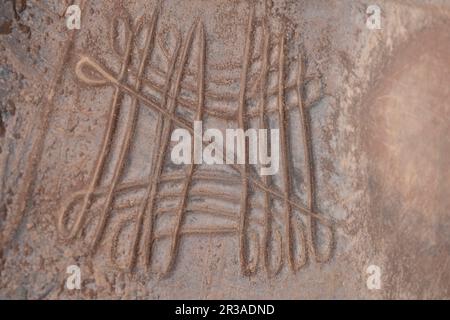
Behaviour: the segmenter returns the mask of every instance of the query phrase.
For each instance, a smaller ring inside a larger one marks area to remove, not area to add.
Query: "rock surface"
[[[81,11],[81,29],[68,30],[64,13],[72,1],[13,0],[0,3],[0,298],[33,299],[113,298],[140,299],[196,298],[204,299],[271,298],[358,298],[371,299],[450,298],[450,6],[446,0],[415,1],[376,0],[381,12],[381,29],[371,29],[366,26],[368,1],[351,0],[181,1],[74,1]],[[175,127],[190,128],[197,118],[210,128],[280,128],[282,150],[279,174],[261,178],[254,165],[174,165],[170,159],[170,134]],[[67,268],[73,264],[81,269],[81,289],[67,289]],[[379,269],[381,289],[368,287],[370,265]]]

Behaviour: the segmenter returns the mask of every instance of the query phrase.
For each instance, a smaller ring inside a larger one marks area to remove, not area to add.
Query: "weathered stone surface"
[[[81,30],[67,30],[64,15],[70,1],[27,1],[2,2],[0,22],[1,171],[0,202],[1,261],[0,298],[87,298],[450,298],[450,55],[450,7],[445,0],[413,1],[378,0],[382,15],[380,31],[366,28],[366,1],[199,1],[74,1],[82,10]],[[252,165],[191,165],[175,166],[170,160],[170,134],[175,127],[191,128],[195,119],[202,119],[206,128],[280,128],[282,157],[278,175],[263,178]],[[69,265],[81,267],[81,290],[69,290],[65,287]],[[368,265],[380,266],[381,290],[369,290],[366,284]]]

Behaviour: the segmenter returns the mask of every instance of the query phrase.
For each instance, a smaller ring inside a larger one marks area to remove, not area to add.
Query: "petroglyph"
[[[58,221],[58,229],[62,238],[73,241],[87,235],[83,230],[92,226],[94,230],[89,239],[88,254],[96,254],[101,246],[110,245],[110,260],[120,269],[132,271],[140,265],[163,276],[170,275],[176,264],[182,238],[189,236],[214,235],[237,237],[240,266],[243,275],[251,275],[263,267],[269,276],[277,275],[285,266],[293,272],[300,270],[310,258],[323,263],[331,258],[334,239],[334,220],[316,210],[315,175],[309,112],[311,105],[306,105],[303,95],[305,80],[305,57],[298,51],[295,59],[287,59],[286,33],[284,29],[276,33],[271,32],[267,16],[257,17],[252,9],[247,23],[241,64],[208,65],[207,31],[200,19],[196,19],[185,36],[182,31],[159,28],[160,9],[156,8],[150,17],[143,16],[133,22],[124,11],[113,18],[109,38],[110,46],[120,61],[119,66],[106,67],[98,57],[80,53],[74,72],[79,81],[88,87],[112,87],[114,91],[107,112],[107,122],[88,185],[68,195],[61,205]],[[193,122],[209,118],[244,130],[253,126],[265,129],[275,125],[280,130],[281,156],[281,170],[277,176],[258,176],[253,165],[227,165],[221,170],[211,170],[201,165],[183,165],[173,169],[166,157],[170,150],[170,134],[176,128],[183,128],[194,134]],[[146,164],[151,168],[149,175],[137,181],[123,182],[122,177],[131,153],[140,108],[147,109],[155,114],[155,123],[148,126],[147,130],[154,129],[156,140],[150,142],[154,151]],[[292,188],[291,138],[302,142],[307,200],[305,205]],[[118,248],[121,235],[129,226],[133,230],[131,239],[127,240],[126,258],[118,263]],[[163,241],[169,242],[164,255],[166,260],[157,270],[154,266],[154,250]],[[113,143],[118,143],[118,158],[113,162],[112,177],[106,184],[101,184],[107,165],[111,161]],[[297,124],[301,130],[301,137],[291,137],[289,119],[293,110],[298,110]],[[113,210],[131,210],[131,216],[111,224],[111,215]],[[118,135],[118,117],[126,104],[128,108],[124,130]],[[239,78],[218,76],[216,72],[237,68],[241,70]],[[190,215],[200,216],[195,222],[203,221],[202,216],[211,217],[202,225],[191,225]],[[140,195],[137,201],[122,201],[131,192]],[[262,32],[261,46],[255,46],[255,32]],[[227,89],[233,81],[240,87],[237,93]],[[112,233],[112,242],[104,244],[105,233]],[[143,47],[134,54],[135,47],[142,37]],[[225,205],[211,206],[207,201],[212,199]],[[158,64],[151,59],[157,55],[163,62]],[[271,64],[270,55],[276,53],[276,62]],[[164,39],[169,35],[174,39],[170,44]],[[295,71],[296,77],[287,77],[291,70]],[[319,239],[318,228],[326,234]],[[287,94],[297,96],[288,102]],[[223,186],[240,191],[235,194]],[[214,89],[212,85],[220,85],[223,89]],[[162,219],[170,219],[161,227]],[[173,206],[163,204],[172,200]],[[275,99],[275,104],[268,103],[270,99]],[[169,182],[169,188],[162,187]]]
[[[369,4],[361,0],[324,1],[134,0],[13,0],[0,3],[0,299],[307,299],[448,298],[450,281],[449,166],[448,84],[450,4],[445,0],[384,0],[378,4],[382,12],[381,31],[367,26]],[[217,141],[227,142],[227,133],[247,129],[247,159],[228,157],[237,144],[213,149]],[[261,170],[270,168],[267,162],[255,163],[256,145],[278,166],[275,174],[264,176]],[[80,6],[80,29],[69,29],[65,14],[69,6]],[[80,289],[71,290],[66,284],[68,266],[81,270]],[[381,291],[367,284],[369,266],[379,266]],[[264,131],[280,138],[267,141],[255,144],[255,133]],[[173,161],[176,155],[202,155],[202,161]],[[183,132],[191,150],[171,139],[178,132]],[[200,122],[203,139],[191,141]],[[284,156],[273,156],[273,146]]]
[[[1,42],[10,54],[9,56],[14,62],[17,68],[35,82],[44,83],[48,83],[46,94],[43,94],[41,100],[42,107],[37,115],[36,127],[35,132],[26,134],[32,140],[30,152],[21,156],[28,158],[23,174],[23,182],[19,188],[17,201],[18,205],[11,219],[5,228],[3,241],[6,249],[15,236],[24,218],[33,191],[36,178],[37,169],[43,153],[45,139],[48,133],[50,125],[50,117],[54,109],[54,100],[58,83],[63,73],[64,64],[75,36],[75,32],[68,32],[65,38],[59,38],[55,39],[59,42],[59,54],[55,58],[55,63],[53,64],[44,59],[39,64],[35,63],[24,64],[21,57],[27,57],[27,60],[34,60],[24,54],[19,42],[15,43],[7,41]],[[56,19],[60,18],[61,16],[44,3],[39,3],[39,1],[32,1],[32,6],[39,12],[44,12],[49,14]],[[41,33],[33,26],[29,29],[38,34],[39,40],[43,41]],[[19,9],[23,11],[27,7],[23,1]],[[86,1],[82,0],[79,7],[83,9]],[[6,175],[2,175],[2,185],[5,184]],[[14,1],[14,11],[17,19],[17,11],[16,4]],[[31,55],[36,60],[38,58]],[[35,65],[41,65],[36,68]]]

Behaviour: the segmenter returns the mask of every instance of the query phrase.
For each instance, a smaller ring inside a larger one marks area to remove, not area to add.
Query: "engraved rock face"
[[[450,58],[448,30],[450,7],[438,1],[430,3],[383,1],[382,30],[366,28],[366,6],[360,1],[301,1],[143,1],[77,1],[81,14],[81,29],[68,30],[63,16],[69,3],[49,0],[5,3],[1,26],[1,119],[0,126],[2,178],[0,212],[1,249],[0,297],[33,298],[368,298],[449,297],[450,225],[448,193],[450,109],[448,103],[450,78],[445,70]],[[194,121],[203,121],[203,128],[280,129],[280,170],[273,176],[259,176],[259,165],[241,164],[208,165],[204,164],[175,165],[170,158],[172,130],[180,127],[192,133]],[[382,289],[370,291],[366,286],[367,265],[380,266]],[[79,266],[83,278],[79,290],[64,287],[69,265]]]

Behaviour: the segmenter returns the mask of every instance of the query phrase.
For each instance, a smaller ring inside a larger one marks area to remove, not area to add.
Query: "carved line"
[[[148,244],[144,249],[144,262],[148,267],[149,265],[151,257],[153,239],[152,239],[154,219],[153,208],[158,186],[162,172],[162,166],[164,159],[168,136],[164,127],[164,134],[163,131],[163,126],[166,126],[165,120],[158,113],[157,121],[156,136],[158,137],[162,135],[163,143],[165,144],[161,150],[159,140],[156,144],[156,150],[159,151],[153,153],[151,164],[152,164],[152,169],[145,197],[139,212],[136,236],[133,242],[133,252],[132,257],[129,262],[129,270],[133,268],[136,261],[137,250],[142,228],[141,226],[144,222],[145,213],[149,210],[147,226],[144,237],[144,245]],[[163,100],[161,106],[164,106],[166,103],[172,77],[175,71],[175,65],[179,50],[180,43],[177,38],[176,46],[173,53],[169,61],[169,68],[166,79]],[[175,112],[173,109],[171,113]]]
[[[288,200],[291,193],[291,184],[289,172],[289,168],[287,156],[289,151],[287,138],[288,140],[286,129],[288,125],[284,112],[284,70],[284,54],[285,38],[283,30],[282,35],[280,40],[278,58],[279,67],[278,80],[279,89],[278,93],[277,102],[279,112],[278,116],[280,135],[281,161],[283,190],[284,197],[285,217],[285,231],[287,246],[286,246],[288,261],[292,271],[294,268],[294,259],[292,255],[293,250],[291,221],[292,211],[291,205],[290,205]]]
[[[63,218],[64,216],[64,211],[60,214],[60,218],[58,222],[58,227],[62,236],[66,238],[74,238],[78,233],[85,219],[86,213],[90,206],[92,198],[92,195],[98,184],[102,173],[106,158],[109,153],[111,147],[112,141],[116,127],[116,123],[118,118],[121,96],[121,92],[119,87],[116,87],[114,93],[113,99],[110,108],[109,107],[110,112],[106,128],[106,132],[103,137],[101,150],[95,162],[96,163],[90,184],[86,193],[85,194],[81,211],[77,216],[77,217],[75,222],[70,231],[66,229]],[[128,37],[122,59],[121,68],[118,77],[118,81],[120,81],[125,77],[131,57],[131,49],[132,37]],[[76,72],[77,76],[83,81],[93,84],[100,84],[104,82],[98,80],[92,80],[88,78],[77,67]],[[128,29],[130,25],[126,24],[126,29]],[[125,34],[129,34],[128,30]],[[114,37],[110,39],[114,41]],[[112,46],[115,47],[114,42]]]
[[[168,265],[163,272],[163,275],[167,275],[173,267],[178,248],[181,229],[188,200],[188,195],[193,176],[195,165],[191,163],[188,167],[184,186],[182,191],[181,202],[177,211],[175,225],[173,231]],[[197,22],[197,27],[199,30],[199,40],[200,42],[198,60],[198,109],[195,120],[200,121],[202,118],[203,114],[202,114],[204,102],[205,60],[205,41],[203,25],[201,22]]]
[[[189,194],[193,197],[205,197],[215,199],[223,200],[227,201],[234,202],[238,200],[238,198],[232,195],[222,192],[216,192],[209,190],[204,189],[206,190],[201,189],[203,190],[191,190]],[[160,192],[157,199],[177,198],[180,196],[178,192],[172,192],[168,191],[170,192]],[[195,175],[192,177],[195,178]]]
[[[224,120],[234,120],[237,116],[237,110],[227,111],[217,109],[206,106],[204,112],[209,115]],[[206,97],[218,100],[234,101],[237,98],[231,94],[223,95],[210,91],[206,91],[205,94]],[[180,105],[191,110],[196,110],[195,103],[186,99],[181,97],[175,98]],[[163,88],[149,79],[144,78],[142,81],[144,85],[146,85],[159,93],[163,93]],[[254,118],[259,117],[259,110],[245,110],[245,118]],[[275,96],[278,92],[278,85],[274,88],[269,88],[267,96]],[[265,109],[266,114],[278,112],[277,106],[268,106],[266,110]],[[296,82],[294,82],[286,85],[285,90],[296,90]],[[185,90],[194,91],[193,87],[189,84],[182,84],[182,88]],[[155,71],[158,69],[154,68],[152,70],[159,75],[166,75],[161,71]],[[293,105],[286,105],[287,110],[293,109],[297,104]],[[173,98],[169,92],[169,98]],[[251,93],[248,97],[254,97]]]
[[[239,217],[240,215],[239,232],[239,247],[241,271],[244,275],[248,275],[256,271],[256,269],[250,266],[246,256],[247,247],[245,230],[247,225],[248,191],[247,164],[239,165],[242,182],[242,192],[240,204],[240,210]],[[238,119],[238,127],[246,131],[246,126],[244,118],[244,113],[246,93],[247,78],[251,55],[252,37],[254,12],[252,7],[248,21],[242,66],[240,85]],[[247,150],[247,144],[246,142],[245,150]]]
[[[122,266],[117,263],[117,250],[118,246],[119,238],[122,232],[128,225],[132,224],[136,220],[132,217],[131,217],[121,221],[117,227],[117,229],[114,233],[112,238],[110,250],[110,260],[113,265],[117,268],[123,270],[127,270],[128,265],[126,265]],[[132,254],[132,251],[129,253]]]
[[[180,234],[185,235],[200,235],[221,234],[225,235],[230,234],[234,234],[238,232],[238,229],[235,227],[219,227],[221,228],[213,227],[206,227],[202,228],[186,228],[180,231]],[[165,232],[161,232],[157,234],[155,234],[154,239],[156,240],[160,240],[168,237],[172,237],[172,233],[171,231],[167,231]]]
[[[330,229],[332,220],[315,213],[310,199],[308,208],[292,200],[290,193],[289,169],[286,156],[287,152],[287,140],[285,128],[286,122],[285,118],[284,91],[287,87],[284,83],[284,36],[280,43],[277,103],[282,141],[282,158],[284,175],[282,192],[276,191],[273,187],[269,187],[268,178],[263,178],[262,182],[255,178],[247,170],[246,166],[231,165],[231,167],[241,174],[241,184],[245,191],[241,198],[240,229],[239,235],[240,241],[241,268],[244,274],[253,273],[256,269],[250,266],[245,256],[246,246],[245,240],[246,216],[248,205],[248,181],[263,191],[265,196],[265,218],[270,220],[270,214],[267,209],[270,205],[270,194],[284,201],[288,243],[287,250],[291,269],[298,269],[292,256],[293,252],[291,236],[291,211],[293,206],[309,217],[309,221],[313,222],[312,218],[316,219]],[[150,220],[145,243],[150,244],[146,247],[147,266],[150,262],[151,249],[154,238],[152,238],[154,200],[157,194],[157,185],[164,179],[180,180],[186,177],[174,175],[163,177],[162,173],[164,156],[169,138],[165,133],[172,127],[172,123],[189,130],[192,134],[193,130],[190,123],[174,114],[175,105],[179,102],[178,94],[182,86],[181,82],[188,49],[186,45],[183,54],[183,62],[178,70],[177,84],[172,95],[168,92],[170,80],[166,81],[166,87],[161,107],[150,98],[143,96],[139,91],[139,86],[134,89],[125,84],[121,83],[121,78],[115,78],[98,64],[87,57],[82,57],[77,65],[76,72],[81,80],[92,85],[103,85],[109,82],[116,86],[116,90],[121,89],[132,96],[134,102],[139,100],[146,106],[159,111],[158,132],[162,130],[159,125],[164,115],[164,130],[162,140],[165,145],[162,152],[158,153],[157,178],[148,186],[152,192],[149,201],[141,202],[144,208],[141,212],[146,211],[146,206],[150,202]],[[189,186],[195,176],[194,166],[190,166],[183,190],[181,203],[178,210],[171,247],[171,252],[168,265],[163,273],[168,273],[173,265],[182,228],[182,221],[186,209]],[[239,97],[238,119],[239,127],[245,129],[245,119],[248,114],[244,110],[248,70],[253,22],[253,10],[251,11],[244,55],[244,67],[241,74],[241,83]],[[85,76],[81,70],[88,65],[101,75],[104,79],[93,79]],[[265,90],[262,90],[261,107],[258,111],[261,127],[265,127],[264,118]],[[266,83],[269,67],[267,62],[263,68],[260,80],[261,86]],[[312,228],[309,224],[310,250],[314,250],[314,238]],[[303,122],[305,122],[303,104],[300,89],[298,89],[299,101]],[[168,111],[162,108],[167,97],[171,99],[171,106]],[[307,173],[309,177],[308,184],[311,190],[313,182],[312,170]],[[202,85],[199,106],[203,106],[204,89]],[[300,224],[299,228],[301,233],[302,245],[304,245],[304,231]],[[139,241],[140,230],[136,234],[134,249]],[[265,230],[265,245],[270,235],[268,229]],[[143,212],[138,219],[137,229],[142,223]],[[191,43],[193,29],[191,29],[187,43]],[[200,55],[204,58],[204,38]],[[204,71],[204,61],[199,67],[202,75]],[[308,159],[309,167],[312,167],[310,156],[305,154]],[[135,252],[130,261],[130,268],[132,268]],[[269,47],[269,41],[265,40],[266,52]],[[114,188],[110,188],[109,196],[113,194]],[[280,262],[275,271],[278,272],[281,267]],[[139,73],[137,79],[144,81]],[[268,253],[264,252],[266,264]],[[227,177],[231,182],[235,180],[231,177]],[[308,197],[313,197],[313,190]],[[202,26],[201,36],[204,37]],[[196,119],[201,119],[201,113]],[[170,79],[171,71],[167,77]],[[297,81],[297,89],[299,86],[299,81]],[[308,136],[305,132],[304,139]],[[300,267],[304,264],[301,260]],[[306,260],[305,254],[302,259]],[[265,26],[265,32],[268,33]]]
[[[49,129],[49,125],[50,117],[54,109],[54,105],[53,101],[57,85],[61,78],[65,60],[74,39],[76,33],[70,30],[68,39],[64,42],[60,51],[62,52],[54,69],[56,70],[53,78],[50,83],[48,95],[45,97],[45,101],[42,112],[39,114],[38,129],[37,136],[32,146],[32,149],[28,158],[28,162],[24,171],[22,188],[21,186],[18,195],[18,206],[17,211],[18,213],[11,223],[12,227],[9,232],[5,232],[4,243],[7,248],[10,244],[23,221],[24,216],[29,204],[29,200],[32,195],[35,185],[37,169],[42,157],[44,146],[45,138]],[[86,2],[85,0],[81,0],[80,5],[82,12]]]
[[[315,192],[314,169],[313,155],[312,152],[311,132],[309,124],[310,123],[308,111],[303,102],[303,98],[302,91],[304,74],[305,70],[303,58],[300,54],[298,60],[297,85],[298,106],[300,117],[300,125],[302,129],[302,134],[303,148],[305,156],[305,168],[307,183],[308,200],[307,201],[307,208],[311,211],[315,211]],[[332,251],[333,232],[330,225],[325,225],[330,240],[327,244],[325,253],[321,256],[318,255],[315,247],[316,242],[315,237],[314,230],[316,226],[311,216],[307,216],[307,220],[309,247],[310,252],[317,262],[325,262],[330,259]],[[307,252],[305,249],[304,253],[306,256]]]
[[[174,92],[173,96],[176,97],[179,95],[183,73],[188,57],[189,50],[191,46],[195,27],[194,23],[189,31],[187,39],[183,46],[180,63],[176,76]],[[157,186],[159,182],[157,177],[154,181],[154,187],[152,191],[152,195],[150,199],[148,209],[150,210],[151,222],[150,220],[151,227],[147,229],[147,234],[145,238],[145,244],[148,244],[145,248],[146,254],[145,253],[147,267],[150,267],[151,259],[151,255],[153,244],[153,222],[154,224],[153,213],[154,201],[156,197],[157,190]],[[169,142],[170,130],[172,127],[172,119],[168,120],[170,121],[164,120],[163,126],[164,126],[161,138],[163,145],[158,156],[158,166],[156,174],[158,178],[162,173],[163,167],[164,156],[166,153]],[[170,99],[169,114],[174,115],[176,107],[176,99]]]
[[[131,106],[125,131],[125,135],[122,142],[120,150],[119,157],[110,186],[103,209],[100,216],[100,221],[95,232],[92,248],[93,252],[95,252],[102,237],[107,220],[117,184],[123,169],[125,160],[130,147],[132,137],[134,133],[138,112],[137,99],[133,96]],[[135,90],[139,91],[141,83],[140,78],[143,73],[148,56],[151,54],[153,48],[154,38],[157,20],[157,9],[155,9],[152,15],[150,29],[146,35],[145,41],[144,50],[140,59],[138,74],[135,84]],[[139,22],[135,28],[139,29]]]
[[[266,94],[269,64],[269,54],[270,34],[267,25],[267,21],[263,20],[263,34],[262,63],[262,68],[260,80],[260,100],[259,125],[261,129],[267,129],[265,114]],[[281,256],[276,270],[271,270],[269,259],[269,242],[271,237],[272,217],[270,207],[271,204],[269,192],[264,192],[264,201],[263,205],[264,215],[264,230],[263,241],[264,245],[263,252],[263,260],[266,271],[269,276],[274,276],[281,270],[282,264]],[[262,179],[265,185],[270,186],[270,176],[263,176]],[[280,236],[280,248],[281,246],[281,234]],[[280,250],[280,256],[283,254]]]
[[[197,213],[201,213],[211,215],[222,217],[231,218],[229,219],[237,220],[237,216],[234,212],[215,207],[216,208],[212,208],[205,205],[199,205],[191,204],[185,208],[186,209],[183,210]],[[173,214],[174,212],[176,216],[180,208],[175,208],[172,207],[168,208],[161,208],[157,209],[155,214],[158,216],[161,215]]]
[[[169,119],[178,126],[187,130],[192,134],[195,134],[192,125],[186,120],[176,115],[170,113],[158,105],[158,103],[151,98],[145,96],[139,92],[137,92],[131,88],[129,86],[118,81],[110,74],[94,61],[87,57],[82,57],[78,63],[76,68],[81,69],[86,65],[88,65],[100,73],[106,79],[101,83],[105,84],[108,82],[122,89],[128,94],[136,96],[142,103],[148,107],[161,113],[165,117]],[[299,210],[303,214],[312,216],[326,225],[332,225],[333,219],[325,217],[309,210],[305,206],[290,199],[289,200],[289,204]],[[286,197],[280,192],[268,187],[252,174],[248,174],[248,179],[255,187],[268,192],[275,197],[282,200]],[[240,169],[238,165],[230,164],[229,167],[240,173]]]
[[[210,172],[206,171],[194,171],[194,178],[199,180],[203,180],[214,181],[220,183],[231,183],[231,184],[239,182],[239,176],[231,176],[223,173],[217,172]],[[177,181],[185,179],[185,174],[171,173],[173,174],[163,174],[161,177],[161,182],[173,181]]]

